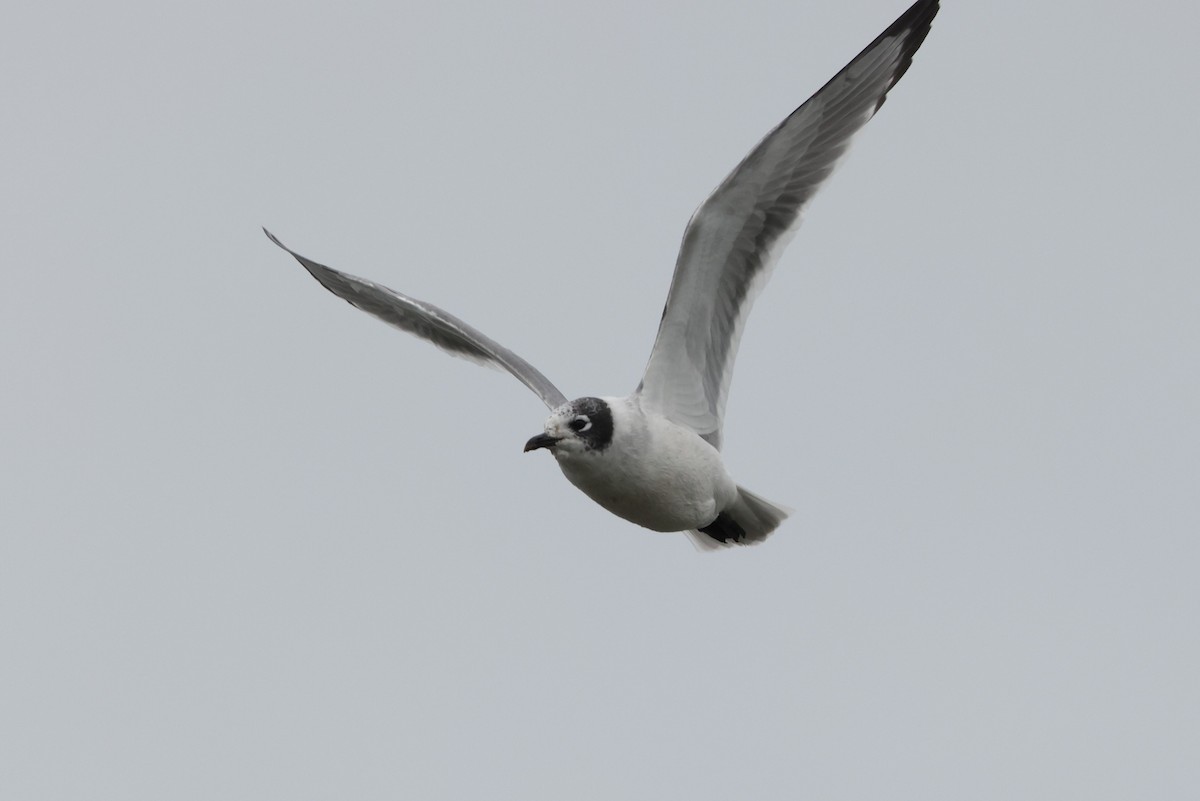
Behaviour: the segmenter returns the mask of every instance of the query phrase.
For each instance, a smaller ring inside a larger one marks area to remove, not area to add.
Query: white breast
[[[737,489],[724,467],[719,452],[693,432],[657,415],[647,415],[630,399],[605,399],[613,410],[614,432],[612,442],[605,450],[555,454],[561,469],[570,482],[602,506],[622,518],[656,531],[683,531],[707,525],[736,498]]]

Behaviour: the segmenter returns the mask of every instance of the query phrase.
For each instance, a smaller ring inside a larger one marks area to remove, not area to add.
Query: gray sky
[[[516,3],[497,4],[20,4],[0,28],[4,292],[0,294],[0,481],[0,797],[15,799],[1064,799],[1182,798],[1200,784],[1200,543],[1200,279],[1196,272],[1198,11],[1184,3],[947,1],[915,63],[813,206],[748,324],[727,411],[726,460],[738,482],[797,511],[765,546],[701,556],[682,535],[653,535],[613,517],[571,487],[546,455],[520,452],[547,410],[513,378],[448,357],[337,302],[259,232],[262,224],[309,256],[447,307],[538,365],[568,395],[623,394],[635,386],[650,348],[682,228],[693,209],[753,144],[904,10],[906,2]]]

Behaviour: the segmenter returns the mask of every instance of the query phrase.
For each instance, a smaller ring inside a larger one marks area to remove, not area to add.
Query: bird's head
[[[579,454],[591,451],[602,451],[610,445],[613,435],[613,412],[608,402],[600,398],[584,397],[566,403],[556,409],[545,423],[544,432],[529,439],[524,448],[526,452],[543,448],[549,449],[557,456]]]

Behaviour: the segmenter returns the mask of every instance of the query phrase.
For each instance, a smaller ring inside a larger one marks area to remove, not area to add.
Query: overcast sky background
[[[909,71],[817,200],[749,321],[727,410],[725,459],[738,482],[797,511],[764,546],[698,555],[683,535],[653,534],[613,517],[566,483],[548,454],[520,452],[548,412],[512,377],[453,359],[338,302],[260,233],[263,224],[304,254],[444,306],[531,360],[570,397],[631,391],[648,356],[683,227],[692,210],[754,143],[905,10],[904,0],[745,3],[18,3],[0,29],[0,205],[5,282],[0,298],[0,797],[7,799],[1065,799],[1185,798],[1200,784],[1200,314],[1196,7],[1186,2],[947,2]]]

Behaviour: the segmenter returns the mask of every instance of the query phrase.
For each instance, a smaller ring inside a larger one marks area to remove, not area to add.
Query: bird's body
[[[696,433],[657,414],[643,412],[636,397],[581,399],[559,408],[546,423],[546,436],[563,437],[553,451],[560,468],[570,482],[611,513],[654,531],[669,532],[697,529],[708,524],[737,497],[737,487],[724,468],[720,453]],[[602,447],[574,447],[565,444],[571,418],[582,400],[595,400],[605,405],[613,417],[612,438]]]
[[[844,154],[853,135],[876,113],[923,41],[938,10],[938,0],[919,0],[822,88],[766,135],[696,211],[685,231],[658,334],[641,384],[625,397],[582,397],[570,402],[543,374],[523,359],[444,310],[369,281],[334,270],[291,251],[268,232],[270,239],[293,255],[327,289],[357,307],[458,356],[509,371],[553,409],[543,432],[526,442],[525,450],[550,449],[568,480],[609,512],[654,531],[688,531],[700,547],[761,542],[789,512],[737,485],[726,470],[720,452],[724,408],[741,333],[756,294],[765,283],[778,256],[798,226],[801,212]]]

